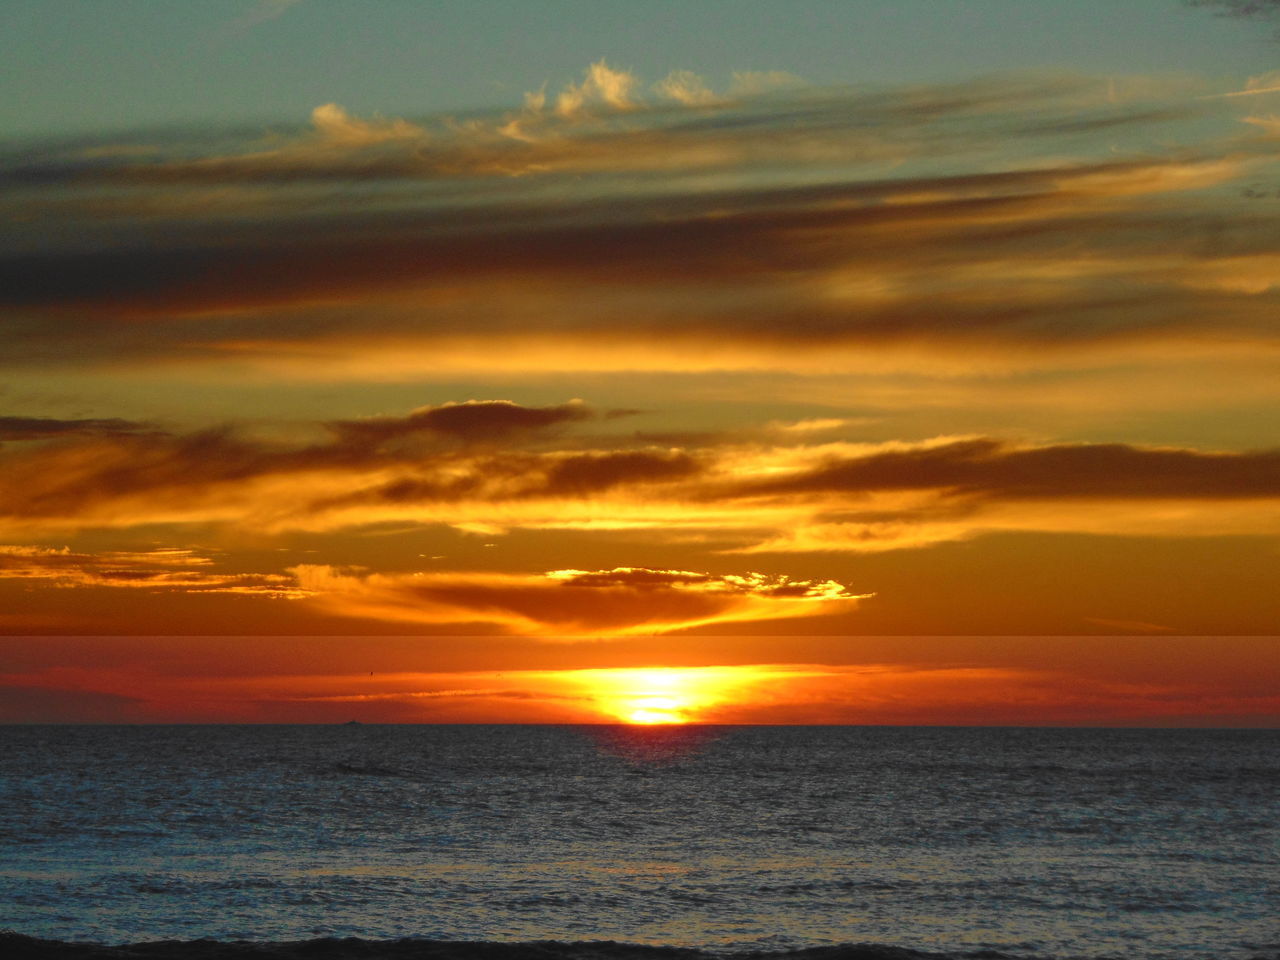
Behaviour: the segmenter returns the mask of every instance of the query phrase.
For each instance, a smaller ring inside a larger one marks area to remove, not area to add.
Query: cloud
[[[975,438],[849,457],[833,457],[815,468],[741,486],[739,495],[766,495],[826,492],[857,493],[892,490],[942,490],[959,497],[1071,499],[1082,498],[1128,499],[1195,498],[1280,498],[1280,450],[1237,453],[1210,453],[1181,449],[1144,449],[1125,444],[1070,444],[1023,448],[989,438]]]
[[[1280,19],[1280,0],[1183,0],[1190,7],[1212,9],[1217,16],[1264,22]]]
[[[251,605],[292,631],[360,616],[370,632],[411,624],[544,635],[676,630],[841,609],[854,601],[825,571],[923,569],[952,557],[1062,551],[1091,537],[1159,537],[1172,555],[1252,550],[1280,528],[1277,453],[1247,448],[1275,406],[1273,363],[1280,354],[1280,240],[1266,210],[1277,160],[1266,117],[1269,74],[1233,85],[1250,98],[1214,97],[1201,81],[1020,75],[908,88],[811,88],[782,75],[739,75],[731,86],[677,70],[655,85],[600,60],[562,92],[555,83],[507,109],[400,119],[326,103],[269,132],[188,127],[119,138],[21,144],[0,160],[0,321],[13,396],[65,417],[0,417],[0,542],[28,545],[0,555],[5,594],[32,600],[2,617],[15,630],[64,611],[134,628]],[[1098,595],[1080,598],[1052,624],[1085,630],[1087,614],[1165,624],[1157,605]],[[902,595],[865,606],[860,615],[948,628],[945,588],[917,616]],[[205,391],[253,423],[214,426],[190,403]],[[953,585],[958,623],[1013,624],[1019,614],[986,615]],[[96,417],[111,395],[163,423]],[[701,572],[735,561],[812,581]],[[290,604],[189,596],[205,591],[295,597]],[[911,596],[908,580],[868,581],[867,588]],[[645,433],[613,418],[643,407]],[[1179,608],[1167,623],[1202,624]],[[403,572],[431,556],[422,578]]]
[[[685,175],[753,168],[762,184],[776,184],[785,170],[816,168],[828,180],[836,170],[884,169],[911,159],[980,159],[992,134],[1033,142],[1102,125],[1116,136],[1127,126],[1139,129],[1213,110],[1212,105],[1173,102],[1107,104],[1096,81],[1014,78],[887,91],[817,90],[800,85],[774,98],[759,94],[794,81],[780,74],[739,74],[728,99],[710,102],[700,77],[678,70],[657,85],[669,102],[659,110],[630,97],[635,79],[600,62],[590,68],[583,83],[566,88],[562,110],[546,112],[544,92],[527,93],[522,110],[464,118],[443,117],[422,126],[400,119],[360,120],[332,102],[315,108],[307,130],[245,141],[236,149],[222,136],[163,144],[87,143],[61,149],[38,145],[0,165],[0,187],[117,186],[135,198],[139,188],[167,189],[186,184],[288,184],[389,181],[428,188],[432,181],[449,181],[452,198],[510,196],[510,177],[531,177],[529,184],[588,174],[607,185],[610,174],[657,172],[679,181]],[[299,193],[296,198],[309,209],[323,200],[349,206],[354,198]],[[681,96],[697,110],[679,110]],[[440,199],[427,193],[414,201]]]
[[[604,571],[561,570],[542,574],[367,574],[348,572],[322,565],[305,565],[293,568],[300,587],[313,595],[306,603],[332,615],[416,623],[483,623],[511,633],[561,636],[646,634],[726,623],[803,617],[837,612],[870,595],[857,595],[835,581],[796,580],[752,574],[734,576],[628,567]]]
[[[344,363],[362,375],[410,376],[443,366],[501,370],[504,356],[515,369],[589,369],[607,362],[653,369],[836,366],[870,362],[867,347],[936,353],[1050,357],[1040,349],[1130,349],[1149,343],[1190,342],[1207,324],[1266,341],[1274,339],[1268,302],[1242,297],[1268,289],[1223,284],[1224,276],[1255,259],[1258,273],[1275,254],[1252,214],[1235,225],[1236,250],[1209,252],[1195,238],[1201,230],[1222,229],[1222,215],[1204,212],[1167,221],[1171,240],[1155,252],[1144,239],[1162,214],[1126,209],[1124,198],[1207,188],[1233,176],[1233,165],[1218,163],[1110,163],[970,176],[843,184],[766,193],[714,195],[608,222],[593,223],[594,204],[540,226],[503,225],[499,217],[463,230],[370,217],[305,241],[202,245],[13,257],[0,262],[1,300],[14,310],[48,312],[48,325],[27,326],[11,344],[11,357],[46,363],[53,342],[104,362],[129,357],[215,364],[238,361],[338,375]],[[378,324],[356,325],[349,319],[353,303],[363,303]],[[324,323],[300,322],[298,311],[332,310]],[[531,326],[519,320],[532,308],[557,322]],[[166,325],[139,325],[163,315]]]
[[[287,13],[289,9],[299,4],[303,0],[257,0],[249,10],[228,25],[227,30],[235,32],[241,32],[246,31],[263,23],[277,19]]]
[[[327,426],[337,434],[343,443],[361,446],[376,446],[391,440],[422,433],[434,434],[471,442],[494,441],[518,433],[542,431],[555,426],[592,419],[599,415],[579,399],[564,404],[531,408],[504,400],[486,401],[468,400],[418,408],[405,417],[373,417],[357,420],[330,422]]]
[[[509,449],[504,453],[478,451],[463,455],[452,449],[459,440],[470,446],[506,442],[509,448],[554,427],[594,418],[598,415],[582,401],[533,408],[505,401],[468,401],[420,408],[406,416],[329,422],[330,442],[297,444],[242,436],[229,426],[184,434],[62,430],[53,443],[0,454],[0,518],[23,521],[71,519],[112,524],[130,523],[148,515],[158,521],[265,519],[258,511],[294,513],[359,500],[386,502],[500,496],[526,497],[588,490],[688,475],[698,469],[687,456],[656,453],[593,454],[587,453],[531,454]]]
[[[290,448],[238,438],[228,430],[212,430],[179,435],[99,436],[0,454],[0,516],[15,520],[44,520],[53,522],[78,516],[82,521],[127,525],[148,514],[158,520],[203,517],[207,519],[247,517],[249,503],[263,492],[252,487],[254,479],[285,478],[338,463],[338,451],[331,449]]]
[[[147,424],[115,418],[99,419],[75,419],[67,420],[37,417],[0,416],[0,441],[37,440],[68,436],[125,435],[149,431],[155,429]]]
[[[328,103],[317,107],[312,111],[311,120],[318,135],[334,145],[357,148],[400,140],[417,141],[426,135],[422,128],[401,119],[386,120],[379,118],[372,121],[361,120],[352,116],[337,103]]]
[[[1215,143],[1151,151],[1145,139],[1127,155],[1037,156],[1045,138],[1080,135],[1082,123],[1143,130],[1213,105],[1108,104],[1083,81],[1009,80],[873,93],[800,89],[771,100],[740,100],[712,109],[614,110],[634,99],[623,75],[600,62],[574,90],[609,107],[609,119],[544,116],[535,102],[519,115],[524,141],[501,132],[511,117],[441,121],[429,129],[402,120],[358,119],[332,103],[316,109],[310,130],[228,150],[223,139],[163,145],[154,153],[85,156],[85,149],[19,153],[0,172],[28,239],[0,253],[0,309],[20,322],[8,340],[7,366],[44,368],[74,355],[77,365],[188,363],[325,377],[411,377],[442,369],[790,369],[867,364],[888,350],[955,357],[1144,343],[1192,338],[1206,325],[1267,338],[1268,303],[1242,304],[1239,291],[1214,287],[1215,255],[1193,239],[1208,231],[1232,231],[1235,258],[1269,253],[1271,241],[1242,213],[1190,201],[1263,165],[1265,158]],[[1022,166],[984,155],[1000,134],[1021,145]],[[676,73],[667,88],[702,99],[691,75]],[[395,188],[394,204],[378,190],[324,190],[325,184]],[[1151,230],[1173,239],[1152,253]],[[799,171],[816,186],[794,187]],[[635,174],[655,177],[636,191]]]
[[[1147,156],[1033,159],[995,171],[956,147],[954,161],[864,177],[844,168],[807,187],[773,179],[770,169],[798,169],[790,157],[739,157],[744,170],[759,170],[759,183],[725,180],[691,194],[675,168],[641,192],[604,177],[591,192],[541,192],[538,173],[445,204],[421,179],[419,145],[393,142],[349,149],[308,137],[306,175],[364,183],[380,177],[425,191],[406,204],[348,203],[340,190],[333,208],[262,212],[230,232],[225,218],[165,218],[141,231],[124,223],[105,241],[69,247],[43,241],[26,252],[0,253],[0,308],[19,322],[7,343],[7,366],[45,368],[74,355],[77,368],[123,362],[263,370],[291,376],[407,379],[440,370],[528,372],[583,369],[864,369],[877,363],[1051,364],[1083,355],[1150,356],[1171,345],[1196,346],[1211,334],[1214,350],[1277,348],[1269,283],[1280,250],[1253,210],[1223,197],[1229,187],[1266,175],[1272,160],[1258,142],[1235,150],[1179,148]],[[278,149],[245,157],[119,166],[106,159],[68,177],[124,178],[129,195],[185,195],[187,175],[271,197],[316,196],[292,177],[302,169]],[[749,146],[802,106],[789,102],[736,129],[728,115],[650,130],[598,135],[580,146],[628,161],[648,152],[666,162],[684,148],[715,154],[726,136]],[[985,91],[967,89],[929,100],[854,103],[903,132],[981,107]],[[837,120],[822,102],[812,135],[820,140]],[[1231,245],[1206,245],[1201,236],[1230,234]],[[1051,114],[1035,123],[1066,124]]]
[[[697,74],[687,70],[673,70],[665,78],[654,85],[653,89],[659,95],[687,106],[702,107],[722,104],[724,101],[707,86],[705,80]]]
[[[1265,532],[1280,522],[1280,452],[1272,450],[1230,452],[1112,443],[1029,444],[990,437],[946,437],[920,442],[814,442],[831,424],[687,438],[701,447],[639,446],[632,436],[561,439],[551,430],[600,416],[581,401],[533,408],[500,400],[426,406],[405,416],[319,423],[293,440],[224,428],[184,434],[72,434],[0,451],[0,530],[31,539],[94,526],[209,523],[262,532],[350,529],[382,523],[438,525],[495,535],[514,529],[718,531],[729,549],[756,552],[810,550],[880,551],[927,546],[1002,530],[1190,536]],[[104,562],[46,557],[41,570],[77,565],[101,579]],[[775,446],[762,441],[781,436],[788,442]]]
[[[837,600],[866,599],[871,594],[851,595],[844,585],[833,581],[793,580],[787,576],[771,577],[756,573],[741,575],[716,575],[677,570],[656,570],[629,566],[600,571],[562,570],[548,572],[545,576],[569,586],[598,587],[626,587],[644,590],[661,590],[676,588],[722,594],[810,600]]]
[[[1243,89],[1209,96],[1205,99],[1244,97],[1255,96],[1276,93],[1280,93],[1280,69],[1248,78]]]
[[[788,422],[776,421],[767,425],[767,429],[784,434],[796,434],[803,435],[828,432],[851,426],[865,425],[869,421],[865,418],[860,419],[856,418],[821,417]]]
[[[1243,118],[1243,122],[1250,124],[1259,128],[1270,138],[1280,138],[1280,115],[1273,114],[1268,116],[1253,115]],[[1274,196],[1274,193],[1266,192],[1265,196]]]
[[[239,594],[294,599],[305,595],[296,589],[293,577],[281,574],[223,572],[213,569],[214,560],[191,549],[163,548],[140,551],[109,551],[97,554],[77,553],[70,549],[20,545],[0,545],[0,580],[9,579],[44,581],[56,588],[115,588],[170,592]]]
[[[532,510],[546,521],[558,514],[567,520],[572,513],[572,501],[584,505],[611,493],[660,495],[663,486],[695,477],[707,467],[702,460],[682,451],[611,451],[553,452],[531,454],[508,452],[465,459],[445,458],[434,463],[421,461],[391,480],[358,486],[355,490],[313,503],[310,508],[318,514],[329,512],[359,516],[363,510],[398,510],[412,513],[430,507],[440,519],[465,529],[499,533],[505,529],[507,517],[518,526],[533,519],[518,508],[522,501],[558,502],[558,507]],[[466,504],[487,504],[495,505],[488,520]],[[444,506],[454,504],[456,513],[447,520]]]
[[[734,483],[716,493],[760,505],[807,504],[808,513],[786,529],[737,550],[742,553],[837,551],[867,553],[924,548],[998,532],[1083,533],[1106,536],[1203,536],[1276,532],[1280,523],[1280,451],[1220,453],[1180,449],[1143,448],[1122,444],[1065,444],[1030,448],[985,437],[918,444],[887,444],[884,449],[853,453],[803,454],[818,462],[773,468],[771,476]]]
[[[630,96],[637,80],[630,72],[611,69],[603,59],[591,64],[580,83],[567,85],[556,98],[556,114],[567,117],[577,116],[592,105],[599,104],[616,111],[632,110],[635,105]]]
[[[681,481],[694,477],[706,468],[706,464],[699,458],[681,450],[625,450],[621,451],[591,451],[563,456],[550,463],[542,493],[551,496],[583,496],[627,485]]]
[[[775,91],[802,86],[805,82],[795,74],[781,70],[768,70],[766,71],[734,71],[729,91],[730,95],[737,97],[758,95]]]

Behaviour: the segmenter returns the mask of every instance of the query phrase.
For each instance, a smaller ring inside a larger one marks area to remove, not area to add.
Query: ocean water
[[[330,936],[502,941],[603,939],[737,951],[869,942],[951,953],[991,949],[1018,956],[1169,958],[1273,956],[1280,948],[1280,732],[930,728],[406,726],[103,727],[0,727],[0,927],[39,937],[115,943],[194,938],[280,940]]]

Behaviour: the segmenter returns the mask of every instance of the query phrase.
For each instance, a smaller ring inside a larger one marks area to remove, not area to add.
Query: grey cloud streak
[[[382,348],[456,351],[466,338],[475,364],[488,343],[512,351],[513,337],[626,349],[637,342],[739,342],[754,350],[928,342],[943,351],[982,341],[1000,347],[1158,340],[1212,327],[1274,338],[1266,265],[1237,262],[1278,255],[1280,239],[1223,186],[1266,172],[1275,148],[1239,124],[1218,138],[1156,148],[1142,135],[1125,154],[1086,149],[1073,158],[1057,140],[1094,132],[1146,131],[1224,106],[1192,98],[1110,103],[1093,81],[1003,78],[945,87],[890,91],[811,91],[705,108],[635,105],[581,122],[540,113],[495,115],[428,129],[403,121],[360,121],[331,104],[318,109],[313,130],[238,152],[159,144],[152,153],[51,150],[0,162],[1,203],[13,204],[15,232],[0,253],[0,312],[11,366],[48,366],[68,352],[87,362],[271,362],[314,346],[341,354]],[[876,296],[856,292],[865,276],[881,279]]]
[[[434,434],[469,441],[496,440],[515,433],[534,432],[573,422],[594,419],[598,414],[581,401],[552,406],[528,407],[508,401],[469,401],[419,408],[404,417],[372,417],[359,420],[334,421],[325,425],[337,434],[342,444],[363,447],[375,447],[390,441],[422,433]]]
[[[1276,336],[1263,258],[1280,256],[1280,240],[1252,214],[1107,201],[1106,182],[1181,176],[1186,166],[1172,163],[1100,165],[890,183],[853,184],[753,195],[725,194],[687,203],[683,216],[637,210],[628,222],[566,224],[549,212],[550,224],[472,227],[461,232],[400,216],[307,229],[310,239],[289,243],[275,226],[258,240],[196,246],[20,256],[0,261],[0,301],[12,314],[11,356],[45,363],[56,343],[91,357],[220,359],[261,355],[358,336],[368,345],[407,337],[424,345],[464,336],[499,341],[516,334],[607,343],[659,335],[688,341],[730,334],[749,344],[877,344],[925,338],[938,345],[986,340],[1008,346],[1157,339],[1200,329],[1247,331],[1270,340]],[[550,297],[546,310],[561,312],[555,323],[523,324],[503,303],[483,310],[495,291],[535,281],[532,295]],[[893,286],[881,296],[843,300],[820,294],[843,274],[874,274]],[[625,328],[608,322],[611,299],[645,286],[663,307],[631,316]],[[357,325],[330,304],[359,303],[373,319]],[[427,298],[416,311],[395,307],[396,297]],[[460,303],[441,296],[462,284],[474,294]],[[578,305],[587,293],[601,301],[594,316]],[[1233,283],[1232,271],[1248,268],[1261,279]],[[938,195],[934,200],[891,202],[917,193]]]
[[[833,458],[827,464],[774,480],[759,481],[732,488],[733,495],[798,495],[823,492],[854,493],[891,490],[944,490],[960,496],[1018,499],[1142,498],[1280,498],[1280,450],[1228,453],[1137,447],[1126,444],[1069,444],[1023,449],[987,437],[910,450],[885,452],[854,458]]]
[[[117,418],[95,419],[65,419],[13,416],[0,416],[0,441],[13,441],[36,440],[69,436],[102,436],[125,435],[154,431],[151,425]]]
[[[1280,19],[1280,0],[1183,0],[1188,7],[1212,9],[1218,16],[1264,21],[1272,21]],[[1280,40],[1280,33],[1276,33],[1276,38]]]
[[[0,188],[230,184],[280,185],[336,182],[450,182],[451,189],[475,189],[478,184],[457,182],[527,175],[643,173],[673,174],[681,165],[712,170],[779,164],[806,166],[814,163],[813,147],[823,147],[817,162],[826,163],[837,147],[848,160],[885,159],[884,145],[893,144],[897,156],[964,150],[994,135],[1069,135],[1091,127],[1143,126],[1194,115],[1205,108],[1192,103],[1114,106],[1098,100],[1099,82],[1090,78],[1028,75],[980,79],[956,84],[883,90],[803,88],[783,96],[729,98],[712,105],[649,104],[591,114],[582,122],[541,111],[487,112],[417,124],[402,120],[361,121],[332,103],[317,107],[310,128],[254,137],[241,129],[221,138],[186,130],[157,131],[139,143],[124,142],[116,151],[93,142],[35,146],[0,158]]]

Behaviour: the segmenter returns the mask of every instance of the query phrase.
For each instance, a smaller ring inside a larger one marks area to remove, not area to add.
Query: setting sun
[[[588,688],[601,713],[625,723],[639,725],[657,725],[697,723],[715,719],[708,713],[722,704],[742,702],[750,687],[771,676],[769,671],[754,667],[739,666],[733,667],[617,669],[573,671],[574,680]]]
[[[628,723],[646,725],[687,723],[687,718],[683,711],[683,704],[677,699],[666,697],[653,697],[637,701],[637,707],[625,717]]]
[[[704,676],[708,671],[684,669],[622,669],[597,672],[596,684],[601,705],[608,713],[628,723],[646,725],[686,723],[697,719],[696,711],[722,698],[723,692],[717,690],[717,678]]]

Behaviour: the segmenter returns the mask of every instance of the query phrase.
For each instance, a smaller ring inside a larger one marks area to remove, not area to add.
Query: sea
[[[625,726],[351,726],[0,726],[0,929],[41,938],[114,944],[177,939],[277,941],[330,937],[514,942],[603,940],[701,948],[717,953],[780,952],[844,943],[882,944],[956,955],[1062,958],[1247,958],[1280,954],[1280,730]]]

